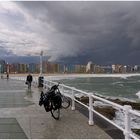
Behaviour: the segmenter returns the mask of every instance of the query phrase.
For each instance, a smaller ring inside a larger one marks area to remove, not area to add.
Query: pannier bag
[[[54,104],[55,108],[56,109],[57,109],[61,108],[62,98],[61,100],[61,95],[57,94],[56,94],[53,99]]]
[[[48,94],[44,94],[42,91],[41,96],[39,102],[40,107],[41,106],[44,105],[45,109],[47,112],[50,111],[50,99]]]

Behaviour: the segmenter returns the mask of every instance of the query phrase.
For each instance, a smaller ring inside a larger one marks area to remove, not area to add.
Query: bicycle
[[[39,103],[40,106],[44,105],[45,111],[48,112],[50,111],[53,118],[57,120],[59,120],[60,116],[60,108],[64,108],[65,109],[69,107],[70,105],[70,100],[66,97],[62,95],[58,87],[60,85],[58,84],[53,86],[45,93],[43,93],[43,90],[41,93]]]

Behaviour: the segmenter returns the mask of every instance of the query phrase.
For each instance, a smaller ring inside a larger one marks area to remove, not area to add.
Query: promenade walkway
[[[78,111],[77,110],[73,111],[70,108],[65,110],[61,108],[61,115],[60,120],[57,121],[52,118],[50,112],[45,112],[44,108],[39,106],[38,103],[40,92],[41,89],[35,88],[33,86],[31,91],[29,91],[23,81],[19,81],[8,79],[10,80],[4,79],[0,79],[0,139],[19,139],[23,138],[28,139],[26,138],[39,139],[70,139],[68,138],[75,139],[107,139],[111,139],[111,137],[100,128],[96,125],[90,126],[88,124],[88,118]]]

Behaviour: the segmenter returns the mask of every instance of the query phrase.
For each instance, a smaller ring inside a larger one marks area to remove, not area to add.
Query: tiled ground
[[[106,139],[110,139],[111,137],[107,135],[104,131],[97,126],[96,125],[90,126],[88,124],[88,119],[83,115],[77,111],[73,111],[69,108],[70,109],[62,109],[61,111],[61,115],[60,120],[57,121],[53,119],[50,112],[45,112],[44,108],[39,106],[38,103],[41,89],[35,88],[33,88],[29,91],[24,83],[24,81],[18,81],[9,79],[9,80],[4,79],[0,79],[0,139],[24,139],[28,138],[33,139],[67,139],[90,139],[102,139],[102,138]]]
[[[26,135],[25,134],[18,123],[15,118],[0,118],[0,139],[27,139]]]
[[[25,84],[24,86],[24,82],[20,81],[15,81],[8,79],[10,80],[2,79],[0,81],[0,108],[7,108],[18,107],[22,107],[27,106],[32,104],[32,103],[24,99],[25,96],[27,96],[29,91],[25,88],[27,88]]]
[[[24,98],[28,92],[26,89],[26,86],[22,84],[24,83],[20,81],[15,81],[8,79],[10,80],[4,79],[0,79],[0,108],[6,108],[23,107],[28,106],[32,104],[34,104],[33,103],[26,100]],[[0,118],[0,139],[26,139],[27,137],[24,132],[21,128],[16,119],[17,118]],[[26,90],[27,92],[25,92]]]

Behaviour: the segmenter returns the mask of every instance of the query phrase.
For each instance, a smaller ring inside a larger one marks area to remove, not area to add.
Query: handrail
[[[124,129],[121,127],[117,125],[113,122],[107,118],[105,116],[94,110],[92,110],[93,112],[97,114],[97,115],[101,117],[110,123],[115,126],[119,129],[123,131]]]
[[[84,91],[77,89],[73,87],[68,86],[63,84],[59,84],[61,88],[60,87],[60,91],[66,96],[66,90],[65,92],[64,88],[68,89],[72,91],[71,93],[72,93],[70,97],[72,101],[72,110],[76,109],[75,108],[75,102],[76,102],[87,108],[88,108],[89,112],[89,125],[93,125],[94,124],[93,117],[93,112],[97,114],[97,115],[101,117],[110,123],[115,126],[122,131],[125,137],[125,139],[129,139],[131,138],[136,139],[140,139],[140,137],[132,132],[131,129],[130,122],[131,124],[131,118],[130,120],[131,115],[130,114],[136,115],[136,116],[140,117],[140,112],[137,111],[132,109],[132,107],[128,105],[124,105],[124,106],[117,104],[106,99],[104,99],[95,95],[92,94],[94,93],[88,93]],[[124,128],[121,127],[117,124],[110,120],[100,113],[94,110],[93,105],[92,99],[96,99],[104,102],[109,104],[113,107],[118,110],[122,110],[124,114]],[[84,94],[89,97],[89,105],[87,105],[76,99],[74,95],[74,92],[78,92]],[[46,86],[51,87],[53,83],[54,84],[58,84],[59,83],[55,82],[44,79],[43,82],[44,87]],[[12,79],[23,80],[25,81],[26,80],[25,77],[12,77]],[[38,80],[36,79],[34,79],[34,82],[38,82]]]
[[[123,106],[120,105],[116,103],[110,101],[97,96],[93,95],[91,96],[96,99],[97,99],[112,105],[118,108],[123,109]]]
[[[124,121],[125,122],[124,125],[125,128],[120,127],[119,125],[110,120],[100,113],[96,111],[92,108],[91,110],[90,107],[90,103],[89,106],[84,104],[85,103],[83,103],[76,99],[71,96],[72,101],[75,101],[80,104],[89,109],[89,111],[92,110],[92,112],[96,113],[96,114],[104,119],[122,131],[123,131],[125,138],[125,139],[129,139],[131,138],[136,139],[140,139],[138,135],[134,134],[131,130],[130,125],[131,121],[130,120],[130,114],[129,116],[130,112],[132,114],[140,117],[140,112],[139,112],[135,110],[131,109],[131,106],[125,105],[123,106],[116,103],[110,101],[106,99],[104,99],[95,95],[91,95],[91,93],[88,93],[84,91],[77,89],[73,87],[72,87],[62,84],[59,85],[63,87],[64,88],[66,88],[70,90],[84,94],[87,96],[89,96],[89,101],[90,99],[91,98],[96,99],[104,102],[109,104],[113,107],[118,110],[122,110],[124,113],[125,114]],[[47,83],[56,84],[58,83],[56,82],[50,81],[45,79],[44,82],[47,81]],[[90,122],[93,122],[93,120],[90,120],[89,121],[89,125],[93,125],[93,123],[90,124]],[[63,94],[65,94],[65,90],[63,90]],[[91,96],[88,95],[90,94]],[[127,107],[127,111],[126,109]],[[72,105],[73,107],[73,104]],[[90,116],[89,117],[91,118]],[[93,119],[93,116],[92,118]]]

